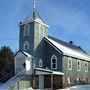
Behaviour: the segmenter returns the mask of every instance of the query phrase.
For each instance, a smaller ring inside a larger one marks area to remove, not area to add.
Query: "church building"
[[[89,84],[90,82],[90,57],[83,49],[78,46],[74,45],[72,41],[68,42],[65,42],[54,37],[48,35],[48,29],[49,27],[44,21],[39,14],[35,8],[34,9],[30,17],[29,15],[24,22],[20,22],[19,27],[20,27],[19,34],[19,50],[15,55],[14,59],[15,67],[15,73],[16,75],[20,73],[21,72],[23,72],[24,76],[23,78],[30,82],[30,87],[32,87],[34,89],[44,89],[51,88],[51,90],[56,89],[58,89],[68,87],[73,85],[84,84]]]

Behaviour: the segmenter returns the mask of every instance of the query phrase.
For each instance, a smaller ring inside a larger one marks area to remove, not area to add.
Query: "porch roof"
[[[63,72],[55,71],[51,71],[53,70],[39,68],[35,68],[35,74],[38,75],[52,75],[50,74],[57,75],[62,75],[63,77],[64,73]]]

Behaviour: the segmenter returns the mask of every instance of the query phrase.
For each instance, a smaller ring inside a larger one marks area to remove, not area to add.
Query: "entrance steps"
[[[25,70],[22,70],[21,72],[14,76],[4,83],[2,84],[0,84],[0,90],[8,90],[18,82],[24,77],[24,74]]]

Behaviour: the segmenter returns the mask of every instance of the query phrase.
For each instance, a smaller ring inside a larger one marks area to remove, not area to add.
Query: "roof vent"
[[[22,22],[19,23],[22,24]]]
[[[73,41],[69,41],[70,44],[73,45]]]

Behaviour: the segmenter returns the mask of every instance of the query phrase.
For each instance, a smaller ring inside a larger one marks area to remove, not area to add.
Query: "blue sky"
[[[36,4],[37,10],[46,23],[50,26],[49,31],[49,35],[51,35],[59,39],[69,42],[71,40],[75,43],[73,44],[80,46],[85,50],[90,53],[90,0],[37,0],[37,6]],[[18,44],[19,36],[19,28],[18,24],[20,21],[24,21],[24,20],[32,11],[33,6],[32,4],[32,0],[1,0],[0,3],[0,47],[4,45],[10,46],[14,51],[18,50],[19,42]]]

